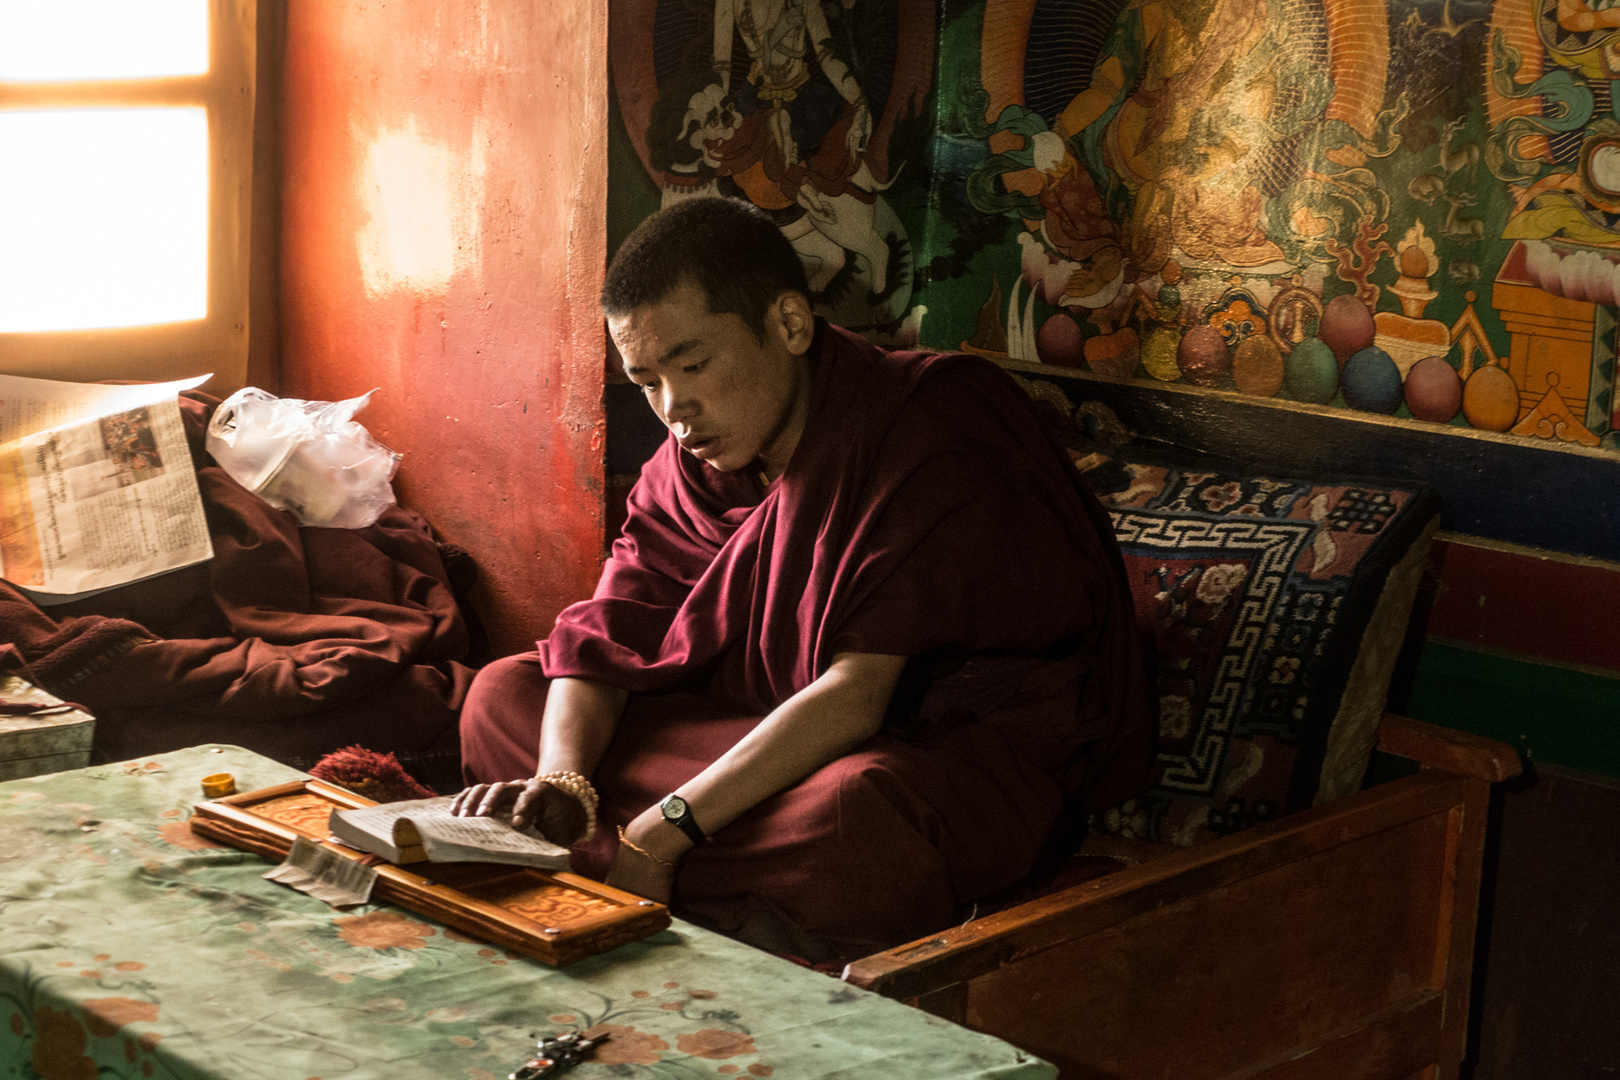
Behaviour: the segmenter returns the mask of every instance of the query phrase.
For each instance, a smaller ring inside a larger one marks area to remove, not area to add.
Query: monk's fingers
[[[545,794],[556,790],[547,782],[537,778],[524,782],[521,790],[516,796],[512,811],[511,821],[512,827],[520,829],[529,826],[538,815],[539,805],[543,803]]]
[[[478,808],[494,785],[488,784],[477,784],[465,789],[457,795],[451,807],[452,813],[461,816],[472,816],[478,814]]]
[[[520,829],[538,823],[543,834],[554,843],[570,845],[583,834],[585,817],[583,808],[575,799],[546,782],[536,779],[475,785],[459,793],[451,803],[451,812],[459,816],[490,816],[510,806],[512,827]]]
[[[511,804],[522,791],[526,782],[517,781],[513,782],[501,782],[489,785],[487,790],[472,812],[478,816],[488,816]]]
[[[451,813],[458,816],[465,816],[473,812],[473,808],[477,806],[484,796],[489,785],[483,784],[476,784],[464,789],[455,796],[449,808]]]

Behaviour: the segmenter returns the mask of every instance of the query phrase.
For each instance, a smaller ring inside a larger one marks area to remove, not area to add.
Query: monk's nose
[[[662,419],[666,426],[672,427],[677,424],[690,422],[698,413],[699,405],[691,396],[680,393],[677,389],[666,384],[666,388],[660,393],[659,410]]]

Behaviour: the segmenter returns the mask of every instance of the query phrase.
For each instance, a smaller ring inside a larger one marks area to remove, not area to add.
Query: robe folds
[[[64,699],[82,704],[97,717],[93,761],[119,761],[216,741],[231,742],[306,768],[328,753],[355,743],[452,776],[459,709],[472,678],[470,633],[453,591],[449,558],[471,559],[439,545],[428,522],[400,506],[389,506],[374,525],[361,529],[307,528],[236,482],[205,451],[205,431],[219,399],[191,390],[179,400],[214,552],[212,560],[64,604],[40,608],[22,592],[0,581],[0,643],[9,643],[18,674]]]
[[[807,427],[783,475],[767,486],[750,469],[723,474],[665,441],[631,492],[626,522],[592,598],[566,609],[535,653],[496,662],[476,679],[463,714],[463,758],[469,779],[488,781],[533,775],[546,680],[578,676],[629,690],[631,703],[596,778],[605,829],[575,853],[576,867],[602,874],[613,856],[613,831],[721,755],[766,714],[821,675],[841,651],[911,657],[879,737],[748,812],[684,857],[675,883],[675,909],[730,931],[761,920],[805,930],[847,957],[902,942],[949,924],[960,907],[1020,882],[1060,819],[1117,804],[1146,786],[1152,764],[1153,701],[1125,574],[1107,517],[1017,383],[987,360],[959,355],[886,352],[818,320]]]

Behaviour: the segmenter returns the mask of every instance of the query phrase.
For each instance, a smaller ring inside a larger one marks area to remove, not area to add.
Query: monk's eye
[[[639,388],[645,393],[652,393],[656,388],[656,383],[638,383]]]
[[[708,363],[707,359],[684,367],[683,371],[688,374],[695,374],[701,371]]]

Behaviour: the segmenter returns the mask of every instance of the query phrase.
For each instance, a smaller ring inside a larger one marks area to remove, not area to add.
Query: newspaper
[[[203,383],[209,376],[159,384],[107,386],[0,375],[0,575],[41,604],[62,603],[92,593],[208,560],[213,553],[176,395]]]

